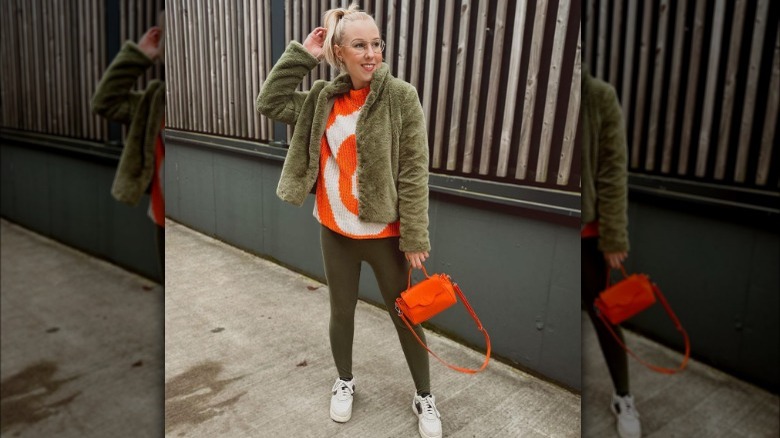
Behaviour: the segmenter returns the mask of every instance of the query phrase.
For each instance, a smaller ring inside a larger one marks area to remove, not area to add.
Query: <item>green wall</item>
[[[0,138],[2,191],[0,211],[3,217],[38,233],[95,256],[109,261],[158,282],[161,278],[157,257],[154,225],[147,216],[148,196],[144,197],[136,208],[114,201],[110,193],[114,173],[118,160],[119,150],[81,141],[39,135],[9,134],[5,130]]]

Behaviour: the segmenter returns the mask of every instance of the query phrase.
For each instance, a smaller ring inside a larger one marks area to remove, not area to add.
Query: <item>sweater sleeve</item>
[[[101,78],[91,102],[92,110],[96,113],[110,120],[126,124],[131,122],[143,93],[131,90],[138,79],[153,63],[138,47],[134,42],[128,41],[124,45]]]
[[[598,193],[599,241],[599,249],[603,252],[627,251],[629,247],[627,228],[628,224],[627,211],[627,148],[622,111],[614,89],[610,87],[601,97],[601,104],[602,124],[599,136],[598,167],[596,178],[596,189]]]
[[[256,100],[256,110],[270,118],[291,125],[295,124],[308,93],[295,91],[307,74],[319,64],[318,60],[314,57],[298,42],[292,41],[272,69],[264,83]]]
[[[428,216],[429,196],[428,180],[429,176],[429,156],[425,118],[420,102],[415,89],[410,86],[405,88],[401,107],[403,116],[401,128],[399,159],[398,195],[400,224],[400,250],[406,252],[430,251],[430,245],[428,231],[429,220]]]

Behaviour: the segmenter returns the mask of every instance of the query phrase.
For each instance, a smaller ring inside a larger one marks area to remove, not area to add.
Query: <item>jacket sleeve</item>
[[[596,189],[598,193],[599,241],[599,249],[603,252],[627,251],[629,247],[627,228],[628,224],[627,211],[627,146],[622,111],[614,89],[610,86],[601,97],[602,124],[599,136],[598,167],[596,178]]]
[[[96,113],[110,120],[126,124],[130,123],[143,93],[131,90],[138,79],[153,63],[138,47],[134,42],[128,41],[123,46],[101,78],[91,102],[92,110]]]
[[[270,118],[291,125],[295,124],[308,93],[295,91],[307,74],[319,64],[319,60],[312,56],[299,42],[292,41],[272,69],[264,83],[256,100],[256,110]]]
[[[428,230],[429,222],[428,212],[429,202],[429,189],[428,185],[429,175],[429,155],[425,117],[416,91],[413,87],[409,86],[404,89],[402,100],[402,116],[399,157],[398,196],[400,223],[400,250],[406,252],[413,252],[430,251],[430,246]]]

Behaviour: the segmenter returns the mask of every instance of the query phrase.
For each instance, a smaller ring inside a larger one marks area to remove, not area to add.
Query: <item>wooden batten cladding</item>
[[[97,84],[110,61],[107,54],[108,34],[119,40],[114,42],[117,47],[128,39],[137,41],[146,29],[155,23],[164,0],[120,0],[118,18],[120,28],[118,33],[108,28],[107,17],[116,11],[106,11],[107,3],[103,0],[63,1],[49,0],[5,0],[0,3],[0,50],[5,61],[0,66],[0,126],[8,128],[101,142],[108,141],[108,125],[105,120],[93,114],[89,105]],[[159,64],[138,82],[142,88],[151,78],[162,76]]]
[[[776,191],[780,184],[780,164],[778,144],[778,107],[780,98],[780,3],[769,0],[586,0],[583,12],[585,39],[584,56],[592,74],[613,84],[618,92],[626,119],[631,172],[672,177],[686,180]]]
[[[579,58],[580,0],[511,1],[507,0],[460,1],[360,0],[359,6],[374,17],[387,44],[384,56],[394,75],[412,83],[418,90],[428,126],[432,172],[527,185],[579,191],[579,148],[575,146],[579,110],[580,76]],[[347,7],[350,1],[336,0],[305,1],[291,0],[221,2],[214,0],[182,0],[168,5],[173,37],[169,66],[169,126],[174,128],[265,141],[290,137],[292,131],[275,132],[276,126],[253,110],[254,99],[272,66],[271,50],[286,46],[291,39],[302,42],[313,28],[321,25],[324,12],[333,7]],[[300,89],[308,90],[316,79],[332,79],[338,72],[323,63],[305,78]],[[271,27],[284,26],[284,41],[271,41]],[[284,19],[271,22],[271,7],[284,9]]]

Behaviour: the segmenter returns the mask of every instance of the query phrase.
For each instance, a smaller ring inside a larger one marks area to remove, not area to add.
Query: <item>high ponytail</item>
[[[345,21],[365,20],[366,19],[373,21],[373,18],[365,12],[359,10],[357,2],[352,2],[348,8],[336,8],[326,11],[323,17],[324,26],[327,30],[323,45],[323,56],[329,65],[340,70],[344,70],[342,62],[335,55],[334,45],[342,43],[341,39],[343,34],[344,24]]]

